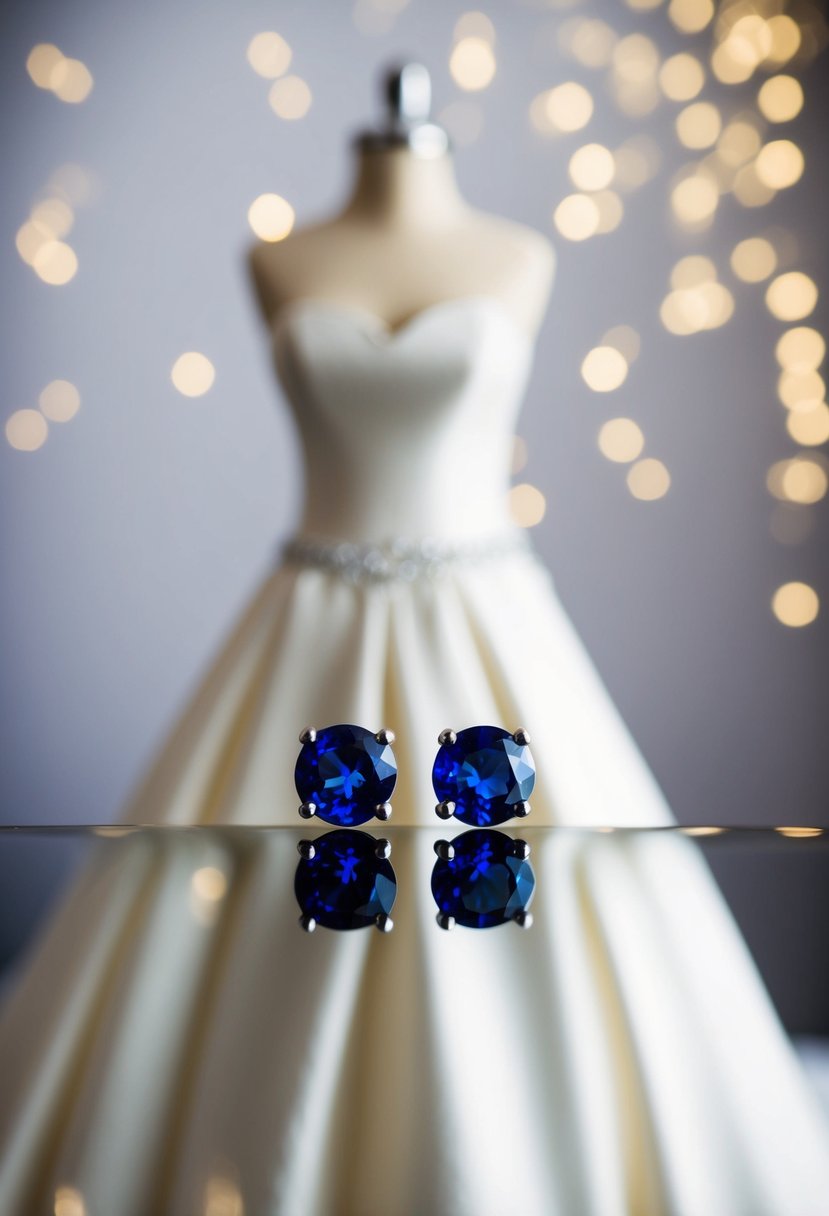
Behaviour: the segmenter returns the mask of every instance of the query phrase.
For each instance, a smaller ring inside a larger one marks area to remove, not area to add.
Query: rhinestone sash
[[[515,553],[536,556],[527,532],[516,531],[458,543],[426,538],[414,541],[396,537],[378,544],[362,544],[296,535],[288,539],[281,547],[282,560],[287,563],[318,568],[337,575],[351,583],[370,583],[399,581],[410,582],[417,579],[438,577],[459,565],[475,564]]]

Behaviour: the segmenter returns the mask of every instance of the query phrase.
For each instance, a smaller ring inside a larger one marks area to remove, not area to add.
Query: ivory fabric
[[[48,1212],[58,1185],[76,1186],[90,1216],[220,1216],[514,1216],[822,1216],[829,1196],[829,1135],[817,1104],[715,882],[691,841],[671,834],[579,831],[586,825],[669,827],[674,818],[536,558],[515,553],[448,568],[436,579],[352,584],[327,571],[284,565],[266,579],[125,812],[126,822],[215,827],[205,834],[141,834],[107,843],[55,916],[0,1018],[0,1212],[23,1216]],[[356,542],[425,537],[462,541],[506,532],[509,441],[532,361],[532,343],[495,298],[470,296],[435,304],[395,334],[363,309],[309,298],[284,309],[274,323],[275,362],[302,434],[308,473],[307,532]],[[399,889],[393,934],[298,932],[292,880],[296,858],[293,833],[233,834],[233,825],[297,824],[293,771],[300,727],[340,722],[392,727],[400,770],[392,822],[421,829],[391,836]],[[478,723],[528,728],[539,773],[530,820],[538,885],[533,929],[440,932],[429,895],[435,820],[430,774],[440,729]],[[223,872],[228,887],[209,912],[193,903],[193,873],[207,864]]]

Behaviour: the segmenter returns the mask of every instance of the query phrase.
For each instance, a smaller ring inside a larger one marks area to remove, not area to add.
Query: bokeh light
[[[783,139],[769,142],[762,147],[757,157],[755,168],[759,180],[768,187],[777,190],[789,187],[796,183],[804,172],[804,157],[802,151],[793,141]]]
[[[621,353],[629,364],[633,362],[638,358],[641,348],[641,339],[639,334],[632,326],[625,324],[614,326],[604,334],[599,345],[613,347]]]
[[[531,117],[536,127],[544,133],[561,132],[572,132],[584,128],[592,117],[594,105],[590,92],[582,85],[569,80],[537,96],[531,108]]]
[[[745,238],[737,244],[731,253],[730,264],[735,275],[744,282],[753,283],[760,282],[770,277],[777,267],[777,256],[774,246],[766,239],[761,237]]]
[[[799,271],[791,271],[780,275],[773,280],[767,289],[765,297],[768,310],[780,320],[789,321],[799,320],[809,315],[815,308],[818,297],[817,286],[809,276]]]
[[[82,1193],[76,1186],[62,1185],[55,1190],[54,1207],[54,1216],[89,1216],[85,1201]]]
[[[40,88],[46,90],[51,89],[51,80],[53,71],[62,60],[63,54],[56,45],[45,43],[36,45],[30,52],[26,61],[26,69],[33,82]]]
[[[709,147],[715,144],[720,134],[722,124],[720,112],[716,106],[709,102],[702,101],[693,103],[682,110],[677,116],[675,125],[678,138],[683,145],[692,149],[700,149]]]
[[[610,392],[621,386],[628,374],[628,363],[621,351],[611,346],[597,346],[589,351],[582,362],[581,369],[582,377],[589,388],[596,392]]]
[[[758,107],[765,118],[772,122],[787,122],[794,118],[802,108],[804,100],[803,90],[798,80],[790,75],[781,74],[770,78],[764,82],[758,93]]]
[[[658,80],[663,92],[668,99],[675,101],[689,101],[696,97],[702,89],[705,81],[705,70],[699,59],[689,53],[683,52],[674,55],[665,60],[659,71]]]
[[[277,116],[286,120],[296,120],[305,116],[311,106],[312,98],[311,89],[305,80],[295,75],[288,75],[274,81],[269,91],[268,98],[270,106]]]
[[[825,383],[818,371],[796,372],[784,369],[778,379],[778,394],[783,405],[790,409],[800,412],[808,412],[825,398]]]
[[[612,152],[602,144],[592,143],[582,146],[573,153],[569,162],[568,169],[571,179],[578,189],[584,191],[595,191],[604,189],[613,179],[615,165]]]
[[[631,494],[636,498],[643,501],[653,501],[665,496],[670,488],[671,480],[668,470],[662,461],[654,458],[643,458],[632,465],[627,474],[627,484]]]
[[[824,402],[820,402],[808,411],[790,411],[786,419],[786,428],[791,438],[800,445],[807,446],[819,446],[829,441],[829,406]]]
[[[628,418],[621,417],[610,420],[603,424],[598,434],[598,446],[603,455],[609,460],[619,463],[628,463],[637,459],[644,446],[644,436],[636,422]]]
[[[176,389],[183,395],[189,397],[196,397],[204,395],[213,385],[215,378],[215,370],[213,364],[204,354],[194,351],[183,353],[175,362],[171,372],[171,379]]]
[[[48,424],[39,410],[25,408],[15,411],[7,420],[5,426],[5,433],[7,441],[12,448],[25,452],[32,452],[42,447],[48,436]]]
[[[566,196],[554,211],[553,221],[560,234],[570,241],[579,241],[591,237],[598,231],[601,220],[601,215],[598,205],[591,196],[579,193]]]
[[[93,79],[91,73],[84,63],[77,59],[62,57],[52,70],[50,77],[50,88],[61,101],[71,104],[77,104],[82,102],[87,98],[93,87]]]
[[[775,350],[775,355],[780,366],[794,372],[804,372],[817,369],[825,358],[826,346],[824,338],[817,330],[806,326],[789,329],[779,338]]]
[[[528,483],[520,483],[509,490],[509,510],[514,521],[517,525],[527,528],[535,526],[542,521],[546,512],[546,501],[542,492],[536,487]]]
[[[78,261],[73,249],[65,242],[47,238],[36,250],[32,259],[32,267],[43,282],[57,286],[67,284],[75,275],[78,268]]]
[[[796,628],[811,624],[817,617],[819,610],[819,598],[814,589],[804,582],[794,581],[780,586],[775,592],[772,598],[772,610],[777,619],[786,626]]]
[[[53,422],[67,422],[74,418],[78,411],[81,403],[80,394],[76,386],[67,380],[59,379],[51,382],[44,387],[39,397],[39,407],[44,416]]]
[[[453,48],[450,58],[449,67],[452,78],[459,87],[467,91],[478,91],[487,87],[494,78],[496,71],[496,60],[493,48],[489,40],[478,36],[467,36],[460,39]]]
[[[270,242],[276,242],[288,236],[294,226],[295,214],[293,207],[281,196],[273,193],[267,193],[257,197],[248,209],[248,221],[253,231],[260,239]]]
[[[712,0],[670,0],[668,8],[668,16],[679,31],[686,34],[695,34],[700,32],[710,23],[714,16],[714,6]]]
[[[284,38],[274,31],[265,31],[254,35],[247,48],[247,58],[250,65],[257,74],[266,78],[275,78],[286,72],[292,61],[292,50]]]
[[[674,186],[670,195],[672,210],[679,223],[687,227],[694,228],[706,226],[713,216],[719,203],[719,193],[716,181],[711,176],[698,171],[682,178]]]

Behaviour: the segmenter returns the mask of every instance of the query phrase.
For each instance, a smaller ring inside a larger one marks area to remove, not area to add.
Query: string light
[[[591,196],[579,193],[570,195],[564,198],[554,211],[553,220],[558,231],[568,240],[579,241],[589,238],[597,232],[601,221],[601,215],[598,205]]]
[[[700,149],[709,147],[716,143],[722,127],[720,111],[711,102],[695,102],[682,110],[677,116],[675,125],[678,138],[682,144],[689,148]]]
[[[176,360],[171,371],[171,379],[176,389],[183,395],[189,397],[196,397],[204,395],[213,385],[215,378],[215,370],[213,364],[203,353],[191,351],[183,354]]]
[[[572,132],[584,128],[592,116],[594,106],[592,96],[584,86],[576,82],[568,81],[546,91],[536,98],[531,109],[531,117],[536,127],[543,132]]]
[[[73,249],[65,242],[47,238],[36,250],[32,258],[32,267],[43,282],[52,285],[66,285],[75,275],[78,268],[78,261]]]
[[[602,144],[592,143],[582,146],[573,153],[568,164],[568,171],[571,179],[578,189],[585,191],[595,191],[604,189],[613,179],[615,164],[612,152]]]
[[[597,346],[589,351],[581,364],[581,374],[588,387],[596,392],[610,392],[621,386],[628,374],[628,363],[624,356],[617,348],[610,346]]]
[[[806,583],[795,581],[783,585],[776,590],[772,598],[772,611],[779,621],[786,626],[794,628],[807,626],[815,620],[819,611],[819,598],[814,589]]]
[[[479,36],[468,36],[460,39],[452,50],[449,65],[450,74],[457,85],[466,91],[479,91],[486,88],[492,81],[496,72],[496,61],[493,49],[489,41]]]
[[[536,487],[528,483],[520,483],[509,490],[509,510],[514,521],[519,527],[529,528],[537,525],[543,519],[546,512],[546,501],[542,492]]]
[[[80,394],[75,385],[65,380],[54,380],[45,386],[39,397],[39,406],[42,413],[49,421],[60,422],[67,422],[74,418],[80,407]]]
[[[815,308],[818,297],[818,290],[812,279],[803,272],[793,271],[779,275],[771,282],[766,292],[765,299],[769,311],[780,320],[789,321],[799,320],[809,315]]]
[[[786,419],[786,428],[791,438],[803,446],[819,446],[829,441],[829,406],[824,402],[820,402],[808,411],[790,411]]]
[[[700,32],[712,21],[714,14],[714,6],[711,0],[671,0],[668,9],[668,16],[678,30],[686,34],[695,34]]]
[[[780,366],[794,372],[805,372],[817,369],[823,361],[826,351],[826,342],[818,331],[809,327],[795,327],[785,332],[779,339],[775,349],[775,355]]]
[[[48,425],[42,414],[37,410],[25,408],[15,411],[7,420],[5,426],[6,439],[11,447],[19,451],[28,452],[36,451],[45,443],[48,436]]]
[[[758,92],[758,106],[761,112],[769,121],[780,123],[790,121],[801,111],[804,100],[803,90],[798,80],[790,75],[777,75],[766,80]]]
[[[675,101],[690,101],[698,95],[703,87],[705,79],[705,69],[699,60],[691,54],[683,52],[674,55],[665,60],[659,71],[658,80],[663,92],[668,99]]]
[[[777,266],[777,254],[771,242],[764,238],[755,237],[742,240],[735,247],[731,254],[730,263],[734,274],[744,282],[755,283],[765,280],[774,272]]]
[[[273,193],[267,193],[257,197],[248,209],[248,221],[253,231],[260,239],[270,242],[276,242],[288,236],[294,226],[295,214],[293,207],[282,197]]]
[[[77,104],[83,102],[88,96],[92,89],[94,83],[91,73],[84,63],[76,59],[62,57],[53,69],[50,75],[50,88],[61,101],[71,104]]]
[[[294,74],[275,80],[269,91],[268,98],[271,107],[278,117],[288,120],[296,120],[305,116],[311,106],[312,98],[311,90],[307,82]]]
[[[617,463],[628,463],[636,459],[641,453],[644,446],[644,436],[636,422],[628,418],[621,417],[610,420],[603,424],[598,434],[598,446],[603,455],[608,459]]]
[[[247,58],[250,65],[257,74],[266,78],[276,78],[286,72],[292,61],[292,50],[284,38],[274,31],[265,31],[254,35],[247,48]]]
[[[777,190],[789,187],[796,183],[803,174],[805,161],[803,154],[799,147],[791,141],[783,139],[769,142],[762,147],[755,162],[756,175],[762,183],[771,188]]]
[[[643,501],[653,501],[662,497],[668,492],[671,482],[668,470],[662,461],[652,458],[643,458],[632,465],[627,474],[627,485],[633,497]]]

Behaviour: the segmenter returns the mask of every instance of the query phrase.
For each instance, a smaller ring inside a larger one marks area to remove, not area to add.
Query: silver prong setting
[[[443,820],[447,820],[455,813],[456,805],[452,800],[445,800],[438,803],[435,808],[436,813],[439,818]]]
[[[438,742],[441,746],[452,745],[456,742],[457,736],[456,732],[450,728],[446,728],[439,733]]]
[[[317,922],[311,915],[303,914],[299,919],[299,924],[303,931],[310,933],[315,931]]]
[[[531,804],[527,801],[521,801],[515,804],[514,811],[515,816],[522,818],[528,816],[531,810]]]
[[[382,745],[392,745],[395,741],[396,736],[394,732],[387,728],[382,728],[375,733],[375,740]]]
[[[450,931],[454,928],[456,923],[455,918],[443,912],[439,912],[436,917],[437,925],[443,930]]]
[[[384,802],[376,805],[375,812],[376,817],[382,821],[388,821],[392,813],[392,806],[390,802]]]
[[[315,816],[317,808],[313,802],[303,802],[299,807],[299,814],[302,818],[307,820],[312,818]]]
[[[315,742],[317,736],[317,732],[316,728],[308,726],[302,730],[299,735],[299,742],[304,745]]]
[[[512,852],[514,856],[522,860],[527,860],[531,853],[531,847],[529,843],[521,838],[514,841]]]
[[[439,859],[445,861],[451,861],[455,855],[455,850],[453,845],[449,841],[441,839],[435,842],[434,847],[434,852]]]
[[[375,925],[378,930],[383,933],[387,933],[391,932],[395,924],[389,914],[381,913],[376,918]]]
[[[513,919],[516,925],[523,929],[528,929],[532,926],[533,920],[533,914],[526,909],[521,909],[514,915]]]
[[[388,839],[382,838],[377,841],[375,848],[375,854],[378,859],[386,860],[391,856],[392,848],[391,842]]]
[[[521,746],[528,746],[531,740],[529,732],[523,728],[518,728],[513,732],[512,737],[515,743]]]
[[[308,840],[300,840],[297,845],[297,850],[301,858],[305,860],[312,860],[316,854],[316,850],[312,841]]]

